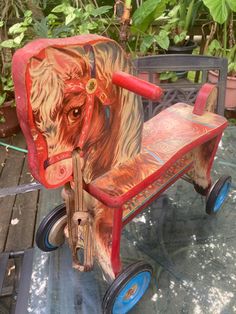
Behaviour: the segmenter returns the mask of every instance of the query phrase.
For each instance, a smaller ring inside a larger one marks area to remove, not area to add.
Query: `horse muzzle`
[[[48,183],[52,185],[59,185],[60,183],[64,183],[67,181],[65,180],[70,181],[72,174],[72,152],[61,152],[63,153],[56,154],[44,161],[45,177]]]

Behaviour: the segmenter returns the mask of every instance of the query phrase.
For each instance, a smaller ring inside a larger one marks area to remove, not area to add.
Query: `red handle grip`
[[[139,95],[151,100],[156,100],[156,101],[160,99],[163,93],[163,91],[160,87],[131,75],[121,71],[119,71],[112,74],[112,81],[114,84],[131,91]]]

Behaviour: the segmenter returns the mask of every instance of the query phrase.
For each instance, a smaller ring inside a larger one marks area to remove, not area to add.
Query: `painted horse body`
[[[72,166],[72,151],[78,147],[82,150],[81,159],[84,182],[88,183],[117,165],[133,157],[139,153],[141,144],[143,118],[142,105],[138,96],[112,84],[112,73],[120,70],[132,74],[132,65],[118,44],[113,41],[97,36],[90,35],[73,37],[73,44],[64,45],[58,40],[52,40],[50,44],[35,50],[29,60],[28,65],[25,70],[28,105],[18,106],[19,115],[26,115],[23,110],[27,109],[27,119],[20,119],[26,121],[30,125],[21,124],[26,139],[30,137],[31,143],[29,147],[29,165],[35,178],[47,187],[59,187],[69,181],[73,181]],[[96,254],[102,267],[113,278],[110,262],[110,251],[113,211],[86,194],[86,206],[94,218],[95,242]],[[37,41],[30,44],[37,48]],[[28,132],[29,126],[31,130],[30,136]],[[37,165],[34,163],[37,158]]]

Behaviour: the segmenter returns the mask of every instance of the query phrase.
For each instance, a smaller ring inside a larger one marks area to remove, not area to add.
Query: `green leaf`
[[[32,17],[27,17],[23,20],[25,21],[22,23],[24,26],[29,26],[32,22],[33,18],[32,20]]]
[[[171,18],[175,18],[176,17],[178,12],[180,8],[180,4],[176,5],[169,11],[168,16]]]
[[[236,12],[236,1],[234,0],[203,0],[203,2],[205,5],[209,10],[212,17],[214,21],[220,24],[222,24],[227,20],[228,16],[228,9],[229,7],[232,11]]]
[[[66,15],[72,14],[75,10],[76,9],[71,6],[67,6],[64,12],[62,12]]]
[[[99,7],[95,9],[92,10],[91,15],[95,17],[96,17],[98,16],[106,13],[109,12],[110,9],[112,9],[112,6],[102,6],[100,7]]]
[[[76,17],[76,13],[75,15],[74,12],[69,14],[66,16],[65,23],[65,25],[67,25],[73,21]]]
[[[39,21],[35,21],[33,26],[35,33],[38,37],[45,38],[47,38],[49,33],[49,31],[48,24],[50,25],[51,19],[49,23],[48,19],[47,21],[48,17],[46,18],[42,18],[40,22]],[[46,22],[48,21],[48,23]]]
[[[161,81],[166,80],[171,80],[173,82],[177,80],[177,76],[175,72],[169,71],[167,71],[160,74],[160,79]]]
[[[234,65],[235,67],[234,63],[229,63],[228,66],[228,72],[230,72],[234,71]]]
[[[85,25],[87,25],[87,29],[89,30],[93,30],[97,28],[98,26],[99,25],[95,22],[90,22]]]
[[[24,37],[24,33],[21,33],[21,34],[13,39],[14,44],[19,45],[22,41]]]
[[[22,26],[22,23],[17,23],[15,24],[9,28],[9,34],[15,34],[25,32],[27,28],[24,26]]]
[[[145,31],[149,27],[151,23],[155,21],[155,19],[161,15],[164,11],[165,7],[165,3],[163,1],[159,0],[147,0],[135,11],[132,17],[133,25],[140,29],[140,30]]]
[[[236,1],[234,0],[227,0],[227,2],[230,8],[233,12],[236,12]]]
[[[82,17],[83,15],[83,13],[81,9],[79,8],[80,9],[75,9],[74,13],[76,16],[77,17]]]
[[[47,17],[48,20],[56,20],[59,18],[54,14],[50,13]]]
[[[70,27],[63,25],[61,26],[55,27],[52,31],[52,35],[50,37],[56,38],[58,37],[62,37],[63,34],[67,35],[65,36],[70,36],[71,31],[71,27]],[[64,35],[63,37],[65,37]]]
[[[0,28],[3,27],[4,23],[3,21],[0,21]]]
[[[89,34],[90,33],[87,27],[87,24],[83,24],[79,26],[79,33],[82,34]]]
[[[143,40],[140,46],[140,50],[142,53],[146,53],[151,46],[154,42],[155,41],[154,36],[150,35],[147,35],[143,37]]]
[[[5,123],[6,121],[5,117],[1,116],[0,119],[0,123]],[[1,106],[1,102],[0,104]]]
[[[24,13],[24,17],[31,17],[32,15],[32,11],[28,10],[27,9]]]
[[[177,44],[183,42],[185,40],[187,33],[188,32],[184,31],[182,32],[178,35],[175,35],[174,38],[174,43]]]
[[[53,8],[51,12],[58,13],[64,12],[62,13],[64,13],[68,7],[68,5],[64,3],[62,4],[61,4]]]
[[[90,15],[93,11],[95,8],[93,4],[89,4],[85,6],[85,12],[89,14]]]
[[[157,43],[162,49],[167,50],[168,50],[168,49],[170,42],[168,35],[168,32],[164,30],[161,30],[159,34],[154,36]]]
[[[0,46],[4,48],[14,48],[15,47],[14,40],[12,39],[8,39],[10,40],[6,40],[2,42],[1,42]]]
[[[222,52],[222,47],[219,41],[215,39],[213,39],[208,48],[207,53],[213,56],[220,56]]]
[[[6,93],[4,93],[0,95],[0,105],[2,105],[5,101],[6,97]]]

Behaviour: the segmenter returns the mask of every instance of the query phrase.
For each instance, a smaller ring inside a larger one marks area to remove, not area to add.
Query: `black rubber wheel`
[[[230,188],[232,179],[231,176],[229,176],[225,175],[225,176],[220,177],[211,188],[207,196],[206,203],[206,213],[210,215],[215,215],[220,211],[221,207],[223,204],[228,195]]]
[[[102,305],[104,314],[123,314],[129,311],[135,306],[145,293],[150,283],[153,270],[152,269],[151,265],[143,261],[140,261],[130,265],[123,271],[118,275],[106,292],[104,296]]]
[[[61,204],[53,209],[49,214],[44,217],[39,226],[36,235],[36,243],[39,249],[40,249],[45,252],[56,250],[59,246],[63,244],[64,240],[64,233],[63,231],[66,224],[66,216],[67,218],[65,204]]]

